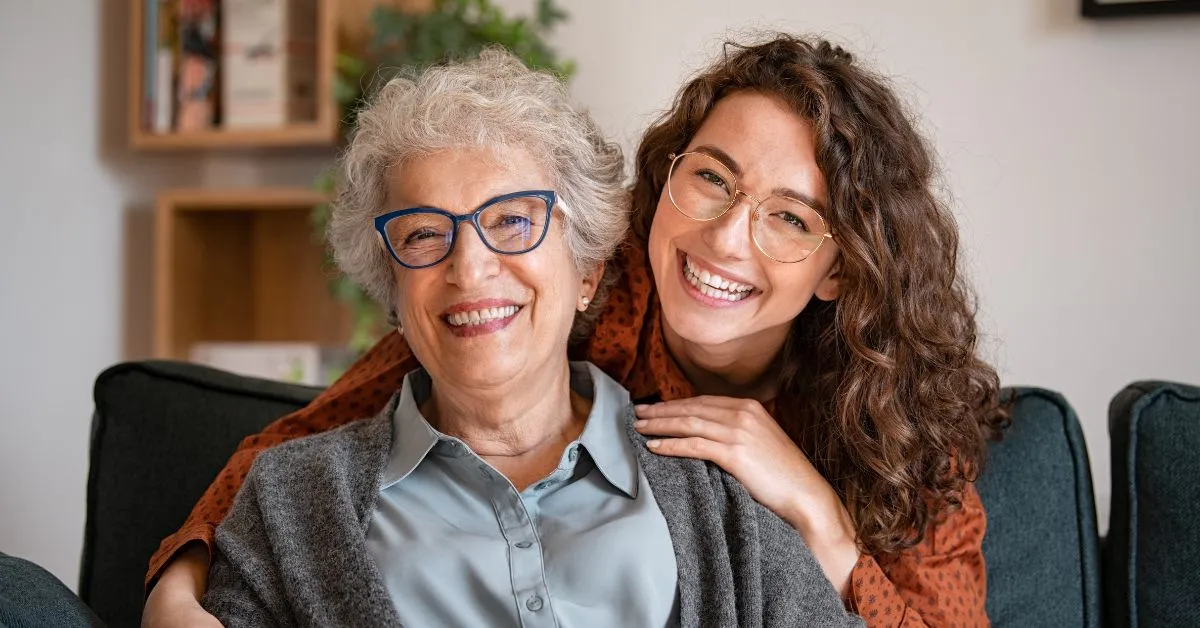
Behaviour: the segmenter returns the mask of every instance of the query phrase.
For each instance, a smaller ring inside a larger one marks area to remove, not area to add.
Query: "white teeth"
[[[473,326],[489,322],[493,320],[511,317],[516,314],[519,309],[518,305],[501,307],[489,308],[467,312],[460,312],[447,315],[446,319],[449,324],[456,327],[463,326]]]
[[[706,270],[693,267],[689,259],[685,256],[684,274],[689,283],[695,287],[703,294],[710,297],[731,301],[738,301],[748,297],[754,286],[739,283],[709,272]]]

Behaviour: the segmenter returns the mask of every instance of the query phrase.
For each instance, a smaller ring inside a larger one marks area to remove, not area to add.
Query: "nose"
[[[473,289],[499,274],[500,266],[499,255],[485,245],[480,235],[470,222],[457,224],[458,231],[453,251],[445,263],[447,268],[446,281],[465,290]]]
[[[757,204],[756,200],[746,194],[739,192],[732,207],[720,217],[705,224],[702,237],[713,253],[726,259],[741,260],[749,258],[753,248],[750,238],[750,222],[752,213]]]

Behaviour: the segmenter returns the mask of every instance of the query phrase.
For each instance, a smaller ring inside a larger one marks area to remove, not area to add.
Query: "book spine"
[[[198,131],[212,128],[217,122],[216,88],[217,84],[217,9],[215,0],[181,0],[180,33],[181,56],[179,62],[179,77],[177,126],[180,131]]]
[[[157,70],[156,65],[158,38],[158,0],[144,0],[144,6],[142,30],[143,39],[142,52],[143,62],[142,77],[143,81],[142,90],[142,107],[140,124],[144,130],[152,131],[154,127]]]
[[[178,0],[154,0],[157,6],[155,13],[155,38],[152,50],[154,65],[154,81],[152,130],[156,133],[163,134],[171,132],[173,127],[175,71],[175,51],[177,43],[177,34]]]
[[[289,121],[316,121],[317,114],[317,83],[318,5],[317,0],[290,0],[288,19],[288,37],[286,66],[287,102],[287,113]]]

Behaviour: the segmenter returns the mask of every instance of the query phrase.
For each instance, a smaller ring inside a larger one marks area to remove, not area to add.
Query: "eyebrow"
[[[728,169],[735,177],[739,178],[743,177],[743,172],[738,164],[728,153],[717,147],[710,145],[701,145],[692,149],[693,151],[703,153],[715,159]],[[825,216],[826,206],[815,198],[808,194],[784,187],[775,187],[770,194],[786,197],[801,202]]]

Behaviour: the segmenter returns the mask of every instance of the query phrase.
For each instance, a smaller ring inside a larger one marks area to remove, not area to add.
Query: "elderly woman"
[[[344,159],[344,182],[329,234],[340,266],[389,308],[423,368],[407,375],[400,390],[377,416],[323,434],[286,443],[259,456],[218,536],[205,607],[226,625],[665,626],[856,625],[798,533],[757,502],[731,477],[704,462],[652,456],[634,428],[627,390],[592,365],[567,361],[567,338],[594,305],[605,265],[627,229],[619,149],[605,140],[592,120],[569,103],[564,87],[552,77],[529,71],[511,56],[493,49],[472,62],[437,67],[387,84],[359,118],[359,127]]]

